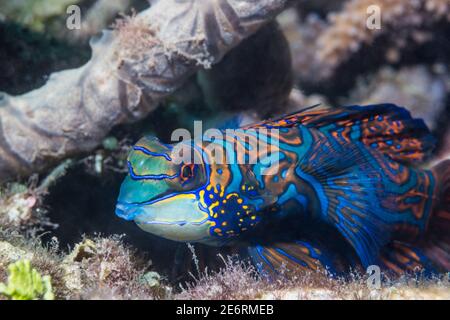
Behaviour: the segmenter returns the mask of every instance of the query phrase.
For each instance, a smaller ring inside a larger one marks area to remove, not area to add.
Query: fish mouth
[[[115,214],[119,217],[125,220],[130,221],[134,221],[139,224],[146,225],[173,225],[184,226],[188,224],[194,225],[201,225],[208,221],[208,217],[200,221],[196,221],[180,220],[169,221],[159,220],[150,213],[153,211],[144,208],[140,206],[130,207],[130,204],[118,203],[116,205]],[[145,213],[145,220],[138,219],[138,216]]]
[[[176,220],[170,221],[157,219],[157,213],[150,207],[141,205],[137,205],[122,203],[120,202],[116,204],[115,212],[116,216],[128,221],[134,221],[139,224],[144,224],[151,225],[149,224],[172,225],[176,225],[183,226],[188,224],[197,225],[201,225],[207,221],[208,217],[200,221],[189,221],[185,219]],[[139,216],[145,214],[145,219],[140,219]]]
[[[198,202],[195,201],[195,197],[191,195],[187,195],[169,199],[164,199],[155,203],[148,205],[119,202],[117,203],[115,212],[117,216],[128,221],[134,221],[139,227],[145,231],[167,239],[184,242],[199,241],[209,237],[209,230],[211,223],[209,215],[200,209]]]
[[[138,224],[143,225],[165,225],[169,226],[172,225],[176,225],[181,227],[189,224],[194,226],[198,226],[202,225],[208,221],[208,218],[203,219],[205,220],[194,222],[182,220],[178,221],[163,221],[153,220],[149,221],[137,222]]]
[[[129,204],[121,203],[120,202],[116,204],[115,212],[116,216],[128,221],[133,221],[138,213],[139,209],[138,207],[134,208],[130,208],[130,206]]]

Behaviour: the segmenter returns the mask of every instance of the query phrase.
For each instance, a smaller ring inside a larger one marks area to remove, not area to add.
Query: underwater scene
[[[3,300],[450,300],[450,0],[0,0],[0,305]],[[180,309],[180,314],[202,314],[203,309]]]

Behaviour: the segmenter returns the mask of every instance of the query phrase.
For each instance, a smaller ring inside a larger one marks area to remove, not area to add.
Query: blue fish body
[[[394,105],[386,104],[362,107],[354,106],[325,110],[306,110],[275,120],[270,120],[233,131],[221,130],[201,141],[194,140],[183,143],[192,149],[191,154],[196,161],[174,161],[174,145],[166,145],[153,138],[144,138],[135,145],[128,159],[129,174],[121,188],[116,213],[123,218],[134,221],[144,230],[172,240],[204,243],[212,245],[246,245],[255,264],[263,274],[279,273],[281,269],[296,270],[325,268],[336,273],[360,266],[365,268],[374,263],[397,273],[423,268],[433,272],[449,269],[448,233],[450,217],[447,210],[449,165],[445,162],[430,171],[414,168],[424,160],[434,147],[434,140],[423,121],[412,118],[406,110]],[[429,239],[431,232],[435,240]]]

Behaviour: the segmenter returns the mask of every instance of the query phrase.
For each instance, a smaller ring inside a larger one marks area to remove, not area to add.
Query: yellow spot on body
[[[222,224],[222,226],[226,226],[227,224],[227,222],[225,220]]]
[[[247,207],[249,206],[245,205],[241,207],[244,209],[244,210],[249,208]]]
[[[221,202],[224,204],[228,203],[227,202],[227,200],[225,199]]]
[[[256,218],[256,216],[254,215],[250,217],[252,218],[250,219],[255,220]]]
[[[242,217],[241,219],[239,219],[240,222],[244,222],[243,221]]]
[[[241,199],[239,199],[237,200],[238,204],[242,204],[243,202],[243,200]]]
[[[213,199],[214,197],[213,193],[212,195],[211,193],[209,196],[210,199]]]
[[[208,185],[206,189],[208,190],[206,191],[211,191],[212,187],[211,185]]]
[[[211,210],[218,206],[219,205],[219,201],[214,202],[211,206],[210,209]]]
[[[225,213],[225,210],[222,209],[220,212],[223,214]]]
[[[203,207],[206,208],[207,206],[205,202],[204,201],[204,197],[205,191],[203,190],[201,190],[199,194],[200,198],[200,202]]]
[[[217,228],[215,228],[214,231],[216,233],[220,233],[223,231],[221,229]]]
[[[230,193],[232,194],[228,194],[226,197],[226,199],[231,199],[229,198],[234,197],[238,196],[234,193]]]

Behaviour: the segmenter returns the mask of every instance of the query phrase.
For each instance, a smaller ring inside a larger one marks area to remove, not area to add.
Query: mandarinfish
[[[171,240],[203,243],[217,246],[230,245],[246,246],[250,256],[261,273],[268,275],[285,271],[325,268],[334,273],[341,273],[350,269],[377,264],[385,269],[399,274],[419,268],[431,273],[450,270],[450,160],[444,161],[430,170],[416,168],[434,148],[435,140],[422,120],[412,118],[407,110],[391,104],[343,107],[330,110],[307,109],[276,120],[266,121],[237,130],[232,140],[229,135],[201,142],[195,140],[183,142],[192,146],[195,161],[180,163],[173,159],[173,145],[167,145],[154,138],[143,138],[133,148],[128,159],[129,174],[122,184],[116,210],[118,216],[135,222],[143,230]],[[245,160],[257,155],[258,161],[233,161],[217,162],[217,151],[221,147],[225,156],[233,158],[243,155]],[[275,156],[277,160],[276,170],[265,161]],[[255,148],[256,143],[264,145],[269,148]]]

